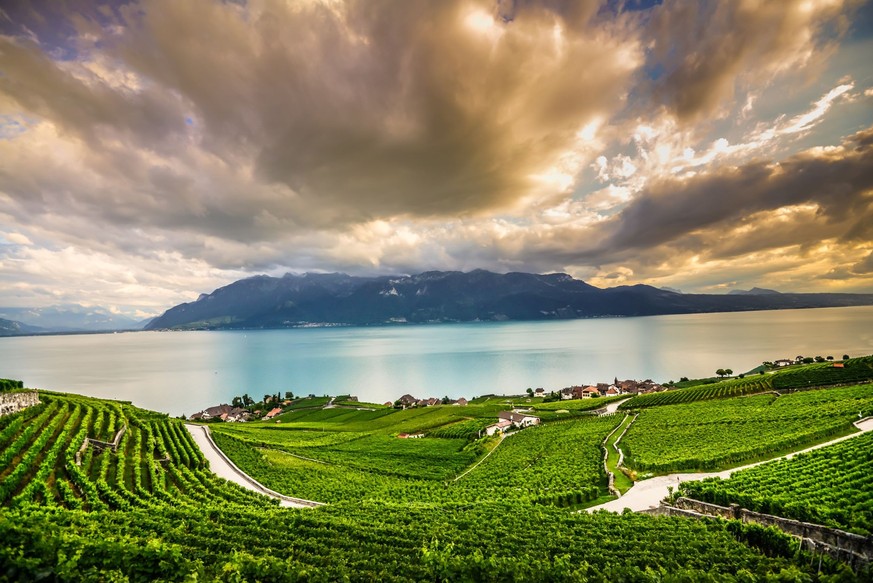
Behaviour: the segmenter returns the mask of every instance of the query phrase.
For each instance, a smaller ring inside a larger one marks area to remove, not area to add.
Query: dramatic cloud
[[[364,273],[452,269],[566,271],[600,285],[643,282],[689,289],[724,289],[728,285],[873,291],[871,182],[873,97],[863,59],[840,58],[870,38],[851,24],[871,6],[855,0],[771,2],[663,2],[472,0],[387,2],[329,0],[224,2],[218,0],[21,2],[3,4],[0,25],[0,304],[29,305],[81,300],[151,313],[249,273],[318,270]]]

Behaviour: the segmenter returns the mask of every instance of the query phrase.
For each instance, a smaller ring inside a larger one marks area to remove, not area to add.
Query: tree
[[[726,376],[730,376],[733,374],[733,370],[728,368],[729,369],[725,369],[725,372],[724,370]]]
[[[716,374],[720,377],[724,377],[726,373],[725,369],[720,368],[716,370]]]
[[[529,387],[526,389],[526,393],[531,397],[533,396],[533,389]]]
[[[849,359],[850,358],[848,354],[844,354],[842,358],[843,361],[844,359],[844,361]]]
[[[265,394],[263,398],[263,402],[266,404],[267,403],[272,399],[271,395],[267,394]]]
[[[815,362],[820,363],[825,362],[825,359],[821,356],[816,356],[815,358]]]
[[[834,357],[830,355],[829,354],[826,358],[826,360],[831,361],[835,360],[834,359]]]
[[[286,391],[285,394],[285,399],[288,400],[293,400],[294,398],[293,392],[291,391]]]
[[[231,403],[233,407],[240,407],[243,405],[243,401],[241,397],[236,396],[232,399],[232,403]]]

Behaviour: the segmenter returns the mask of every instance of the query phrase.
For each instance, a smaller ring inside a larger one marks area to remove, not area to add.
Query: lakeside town
[[[303,397],[296,397],[288,390],[281,399],[280,393],[272,395],[266,394],[261,401],[256,402],[246,394],[233,399],[231,404],[221,404],[209,407],[190,416],[189,420],[207,422],[228,422],[269,421],[284,413],[315,408],[343,408],[361,410],[374,410],[379,408],[407,409],[440,406],[465,406],[471,401],[463,397],[456,399],[431,397],[419,398],[409,394],[404,394],[396,400],[378,404],[361,403],[356,396],[346,395],[334,397],[325,395],[318,397],[313,394]],[[508,403],[545,403],[627,395],[632,396],[664,391],[670,388],[648,379],[642,381],[630,380],[619,381],[616,377],[612,383],[600,383],[589,385],[576,385],[549,392],[542,388],[528,388],[525,394],[504,396]],[[477,398],[498,397],[491,393]]]
[[[247,394],[233,398],[231,403],[212,406],[192,414],[188,419],[203,422],[228,422],[269,421],[284,413],[315,408],[343,408],[361,410],[374,410],[383,408],[406,409],[441,406],[465,406],[472,401],[464,397],[452,399],[447,396],[420,398],[408,393],[393,401],[387,401],[380,404],[359,402],[358,396],[349,395],[332,396],[311,394],[297,398],[290,390],[283,393],[265,394],[261,401],[256,401]],[[661,384],[650,379],[640,380],[628,379],[620,381],[616,376],[611,383],[600,382],[586,385],[575,385],[551,391],[541,388],[527,388],[525,394],[509,395],[484,394],[475,399],[504,397],[508,405],[544,403],[611,397],[643,395],[671,390],[681,386],[671,381]],[[762,374],[787,367],[815,363],[829,363],[834,367],[841,368],[844,364],[832,356],[818,356],[812,357],[799,355],[793,358],[781,358],[768,361],[746,373],[737,374],[737,379],[753,374]],[[719,380],[732,376],[734,371],[728,368],[719,368],[715,372]],[[850,355],[843,355],[842,360],[847,360]],[[680,383],[689,380],[682,376]],[[705,382],[716,382],[715,377]]]

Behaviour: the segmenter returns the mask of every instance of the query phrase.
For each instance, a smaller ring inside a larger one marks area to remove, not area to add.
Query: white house
[[[519,428],[528,427],[532,425],[538,425],[541,420],[537,417],[514,412],[505,411],[499,413],[498,417],[499,421],[507,421],[512,425],[519,427]]]

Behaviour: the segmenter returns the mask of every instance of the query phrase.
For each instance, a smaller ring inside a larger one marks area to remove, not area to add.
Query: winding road
[[[218,476],[248,489],[279,500],[282,507],[301,508],[309,508],[323,505],[323,503],[285,496],[266,487],[258,482],[238,468],[218,447],[212,439],[209,427],[200,425],[185,424],[186,429],[190,432],[195,442],[201,450],[208,461],[211,471]]]
[[[868,417],[853,424],[861,431],[779,457],[719,472],[703,473],[681,473],[658,476],[637,482],[622,497],[594,507],[588,508],[589,512],[600,510],[606,510],[614,512],[621,512],[626,508],[635,511],[642,511],[657,508],[662,500],[670,494],[668,488],[676,488],[681,482],[701,480],[712,477],[716,477],[724,479],[728,478],[735,472],[780,459],[788,459],[798,454],[828,446],[860,435],[864,432],[873,430],[873,418]]]

